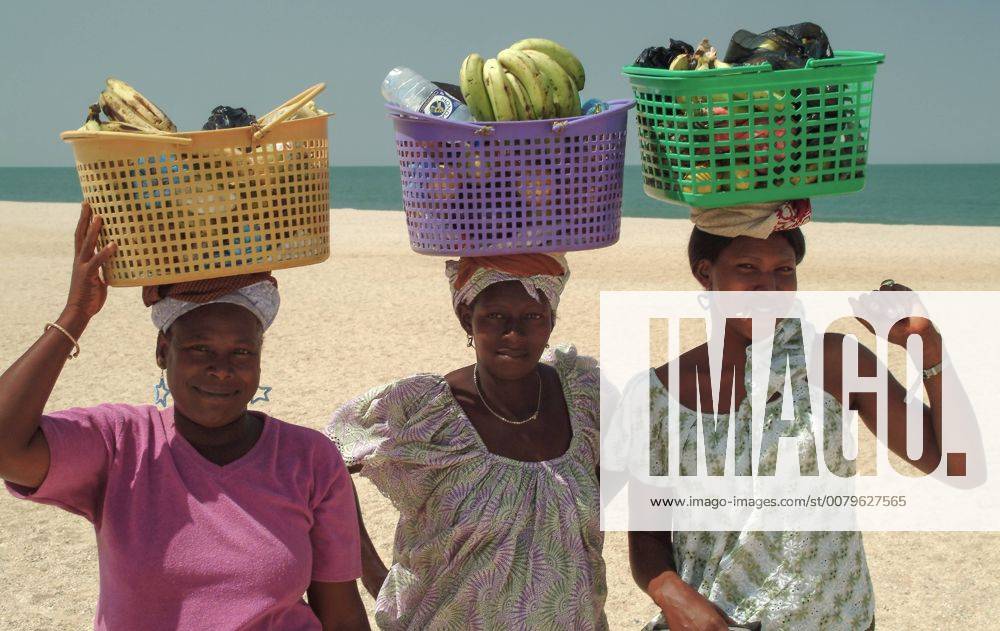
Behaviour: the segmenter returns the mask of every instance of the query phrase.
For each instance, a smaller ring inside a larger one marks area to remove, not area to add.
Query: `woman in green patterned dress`
[[[564,257],[540,254],[452,260],[446,266],[456,314],[475,353],[475,363],[443,375],[419,374],[373,389],[336,410],[326,432],[338,445],[350,469],[369,478],[400,512],[391,566],[386,571],[362,528],[363,583],[376,598],[375,619],[381,629],[599,630],[608,628],[603,609],[606,593],[598,503],[599,373],[595,360],[579,356],[572,347],[558,347],[546,352],[560,295],[569,274]]]
[[[662,611],[646,629],[713,631],[727,629],[732,623],[770,630],[862,631],[874,627],[874,598],[860,532],[633,532],[629,534],[630,562],[635,580]],[[796,268],[806,252],[800,228],[778,231],[765,238],[716,236],[695,228],[689,242],[689,266],[698,283],[707,291],[796,291]],[[679,404],[680,441],[697,431],[697,409],[712,414],[712,395],[698,388],[697,375],[704,381],[709,360],[707,343],[680,355],[679,362],[679,393],[667,395],[668,364],[650,371],[650,418],[665,418],[669,405]],[[924,410],[925,450],[917,461],[906,458],[906,389],[889,375],[888,448],[924,472],[934,471],[940,459],[941,377],[932,369],[925,371],[924,385],[931,405]],[[736,422],[749,417],[751,334],[749,320],[728,320],[722,359],[723,365],[718,408],[735,412]],[[828,335],[824,338],[825,419],[841,418],[842,405],[849,404],[874,432],[876,405],[875,395],[852,393],[845,402],[841,388],[842,336]],[[939,367],[943,350],[939,334],[926,318],[908,318],[890,331],[889,342],[905,347],[908,335],[916,334],[923,339],[924,366]],[[666,432],[650,427],[650,475],[665,475]],[[779,350],[804,343],[798,328],[785,321],[774,331],[774,355],[784,359]],[[765,419],[781,416],[783,382],[769,385]],[[858,375],[876,374],[876,358],[867,348],[860,346]],[[805,362],[791,362],[789,378],[793,384],[804,378]],[[838,449],[824,455],[833,468],[846,464]],[[886,281],[880,290],[907,291],[904,286]],[[762,459],[776,456],[762,448]]]

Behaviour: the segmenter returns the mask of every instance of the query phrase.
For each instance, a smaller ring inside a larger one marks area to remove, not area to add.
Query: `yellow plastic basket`
[[[329,256],[329,163],[327,115],[286,121],[325,87],[319,83],[274,109],[277,114],[263,126],[160,135],[156,134],[75,131],[60,134],[72,146],[84,199],[103,221],[98,247],[115,240],[119,250],[102,269],[109,285],[117,287],[164,284],[295,267],[322,262]]]

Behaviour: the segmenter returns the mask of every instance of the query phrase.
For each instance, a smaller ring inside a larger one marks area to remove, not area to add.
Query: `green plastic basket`
[[[809,59],[805,68],[775,71],[768,64],[699,71],[676,71],[628,66],[622,72],[629,79],[637,102],[637,116],[645,193],[655,199],[700,207],[716,207],[854,192],[863,189],[868,152],[873,88],[876,66],[884,61],[883,53],[837,51],[832,59]]]

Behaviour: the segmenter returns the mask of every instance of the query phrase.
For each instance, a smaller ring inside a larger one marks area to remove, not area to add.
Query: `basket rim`
[[[97,141],[142,141],[137,135],[148,136],[152,139],[157,138],[189,138],[193,141],[206,138],[212,135],[220,136],[227,134],[234,136],[238,134],[245,135],[250,131],[251,137],[255,127],[249,126],[224,129],[170,132],[159,134],[149,134],[141,132],[129,132],[120,134],[111,132],[104,133],[98,136],[88,137],[60,138],[67,144],[92,142]],[[328,119],[334,116],[333,112],[325,114],[284,121],[275,125],[271,130],[272,132],[287,126],[294,126],[306,122],[314,122],[319,119]],[[76,134],[80,130],[68,130],[61,133],[60,137],[65,134]]]
[[[584,252],[613,247],[621,241],[620,221],[621,217],[618,218],[619,231],[613,239],[605,243],[591,244],[563,244],[556,246],[526,246],[520,247],[487,249],[470,247],[457,250],[447,251],[420,249],[410,239],[410,250],[417,255],[443,258],[448,257],[470,257],[499,256],[519,254]]]
[[[525,126],[536,125],[540,123],[574,123],[582,120],[593,121],[629,110],[636,106],[636,100],[631,98],[615,99],[605,101],[611,106],[606,110],[596,114],[557,118],[525,120],[521,121],[458,121],[440,118],[396,106],[390,103],[385,104],[390,119],[400,118],[415,122],[425,122],[442,125],[460,126],[468,129],[475,130],[485,127],[498,127],[513,129],[519,126]]]
[[[769,62],[750,66],[734,66],[730,68],[721,68],[698,71],[674,71],[658,68],[650,68],[632,65],[623,66],[622,74],[629,78],[684,80],[692,80],[769,73],[780,73],[784,78],[795,73],[809,73],[830,68],[838,68],[861,65],[876,65],[884,63],[886,55],[882,53],[864,51],[836,50],[833,58],[821,59],[808,59],[806,67],[780,70],[775,70]]]
[[[115,278],[108,282],[108,287],[119,288],[126,288],[143,287],[228,277],[264,271],[273,271],[286,270],[322,264],[330,259],[332,249],[328,244],[326,250],[317,255],[258,265],[205,270],[178,274],[168,274],[153,278],[131,278],[127,279]]]

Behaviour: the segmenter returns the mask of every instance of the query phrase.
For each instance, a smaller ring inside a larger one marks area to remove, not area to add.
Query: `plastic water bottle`
[[[590,99],[581,106],[581,108],[583,115],[592,115],[601,113],[610,109],[610,105],[605,101],[598,99]]]
[[[403,108],[440,118],[461,121],[472,120],[471,114],[465,105],[411,69],[404,67],[396,67],[390,71],[382,83],[381,92],[386,101]]]

